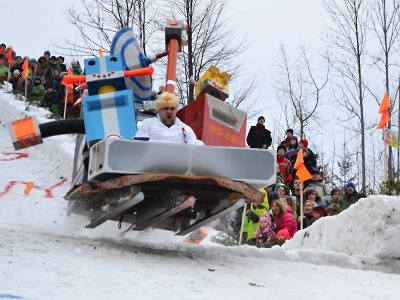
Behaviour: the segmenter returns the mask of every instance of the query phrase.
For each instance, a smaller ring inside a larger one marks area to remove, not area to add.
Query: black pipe
[[[67,134],[85,134],[84,120],[80,118],[73,118],[69,119],[57,120],[56,121],[39,124],[39,128],[41,133],[42,138],[51,137],[51,136]]]

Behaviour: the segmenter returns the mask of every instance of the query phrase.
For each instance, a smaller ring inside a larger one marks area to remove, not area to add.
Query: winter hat
[[[21,72],[17,69],[13,71],[13,75],[19,75],[20,73]]]
[[[302,139],[298,142],[301,143],[306,149],[308,146],[308,141],[306,139]]]
[[[35,58],[31,58],[33,59],[30,59],[30,63],[37,63],[37,60]]]
[[[71,66],[77,66],[78,64],[77,60],[76,59],[72,59],[71,64]]]
[[[313,208],[313,212],[315,212],[319,214],[321,216],[325,216],[327,215],[326,211],[323,206],[317,206]]]
[[[280,149],[284,149],[286,152],[286,147],[283,145],[279,145],[277,148],[277,153],[278,153]]]
[[[356,192],[356,187],[354,183],[352,182],[348,182],[345,187],[346,190],[348,187],[352,187]]]
[[[46,55],[50,57],[50,52],[48,51],[44,51],[44,55]]]
[[[285,133],[288,133],[289,132],[293,134],[294,133],[293,129],[289,128],[290,129],[287,129]]]
[[[260,220],[260,222],[262,221],[266,221],[271,224],[272,220],[271,222],[271,216],[269,212],[267,212],[263,214]]]

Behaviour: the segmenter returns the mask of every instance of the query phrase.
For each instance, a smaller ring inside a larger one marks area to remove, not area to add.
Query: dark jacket
[[[271,145],[272,141],[271,133],[269,130],[265,129],[264,125],[261,125],[257,124],[256,126],[252,126],[249,131],[246,139],[247,143],[250,147],[251,148],[259,148],[261,149],[263,145],[266,145],[266,149]]]

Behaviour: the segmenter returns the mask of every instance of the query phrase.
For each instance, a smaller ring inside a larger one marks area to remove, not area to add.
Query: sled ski
[[[135,205],[144,200],[144,194],[142,193],[138,193],[138,194],[124,203],[115,208],[92,221],[90,224],[86,225],[85,228],[94,228],[102,224],[108,220],[111,219],[117,215],[121,213]]]
[[[233,205],[220,211],[198,221],[197,221],[192,225],[182,230],[175,234],[178,235],[183,236],[199,228],[200,227],[205,225],[212,221],[225,215],[232,211],[237,209],[243,206],[245,201],[243,200],[245,199],[241,199],[238,201]]]

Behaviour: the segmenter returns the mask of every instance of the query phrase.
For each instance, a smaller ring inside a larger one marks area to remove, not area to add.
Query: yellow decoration
[[[114,86],[110,85],[103,85],[105,86],[101,86],[98,91],[98,94],[103,94],[113,92],[117,91],[116,90],[116,88]]]
[[[196,83],[195,88],[195,95],[196,97],[203,91],[205,87],[209,87],[210,85],[214,88],[219,91],[225,92],[226,96],[223,100],[228,96],[228,92],[229,82],[231,78],[231,75],[226,72],[220,72],[220,71],[217,67],[212,65],[209,68],[200,78]]]

